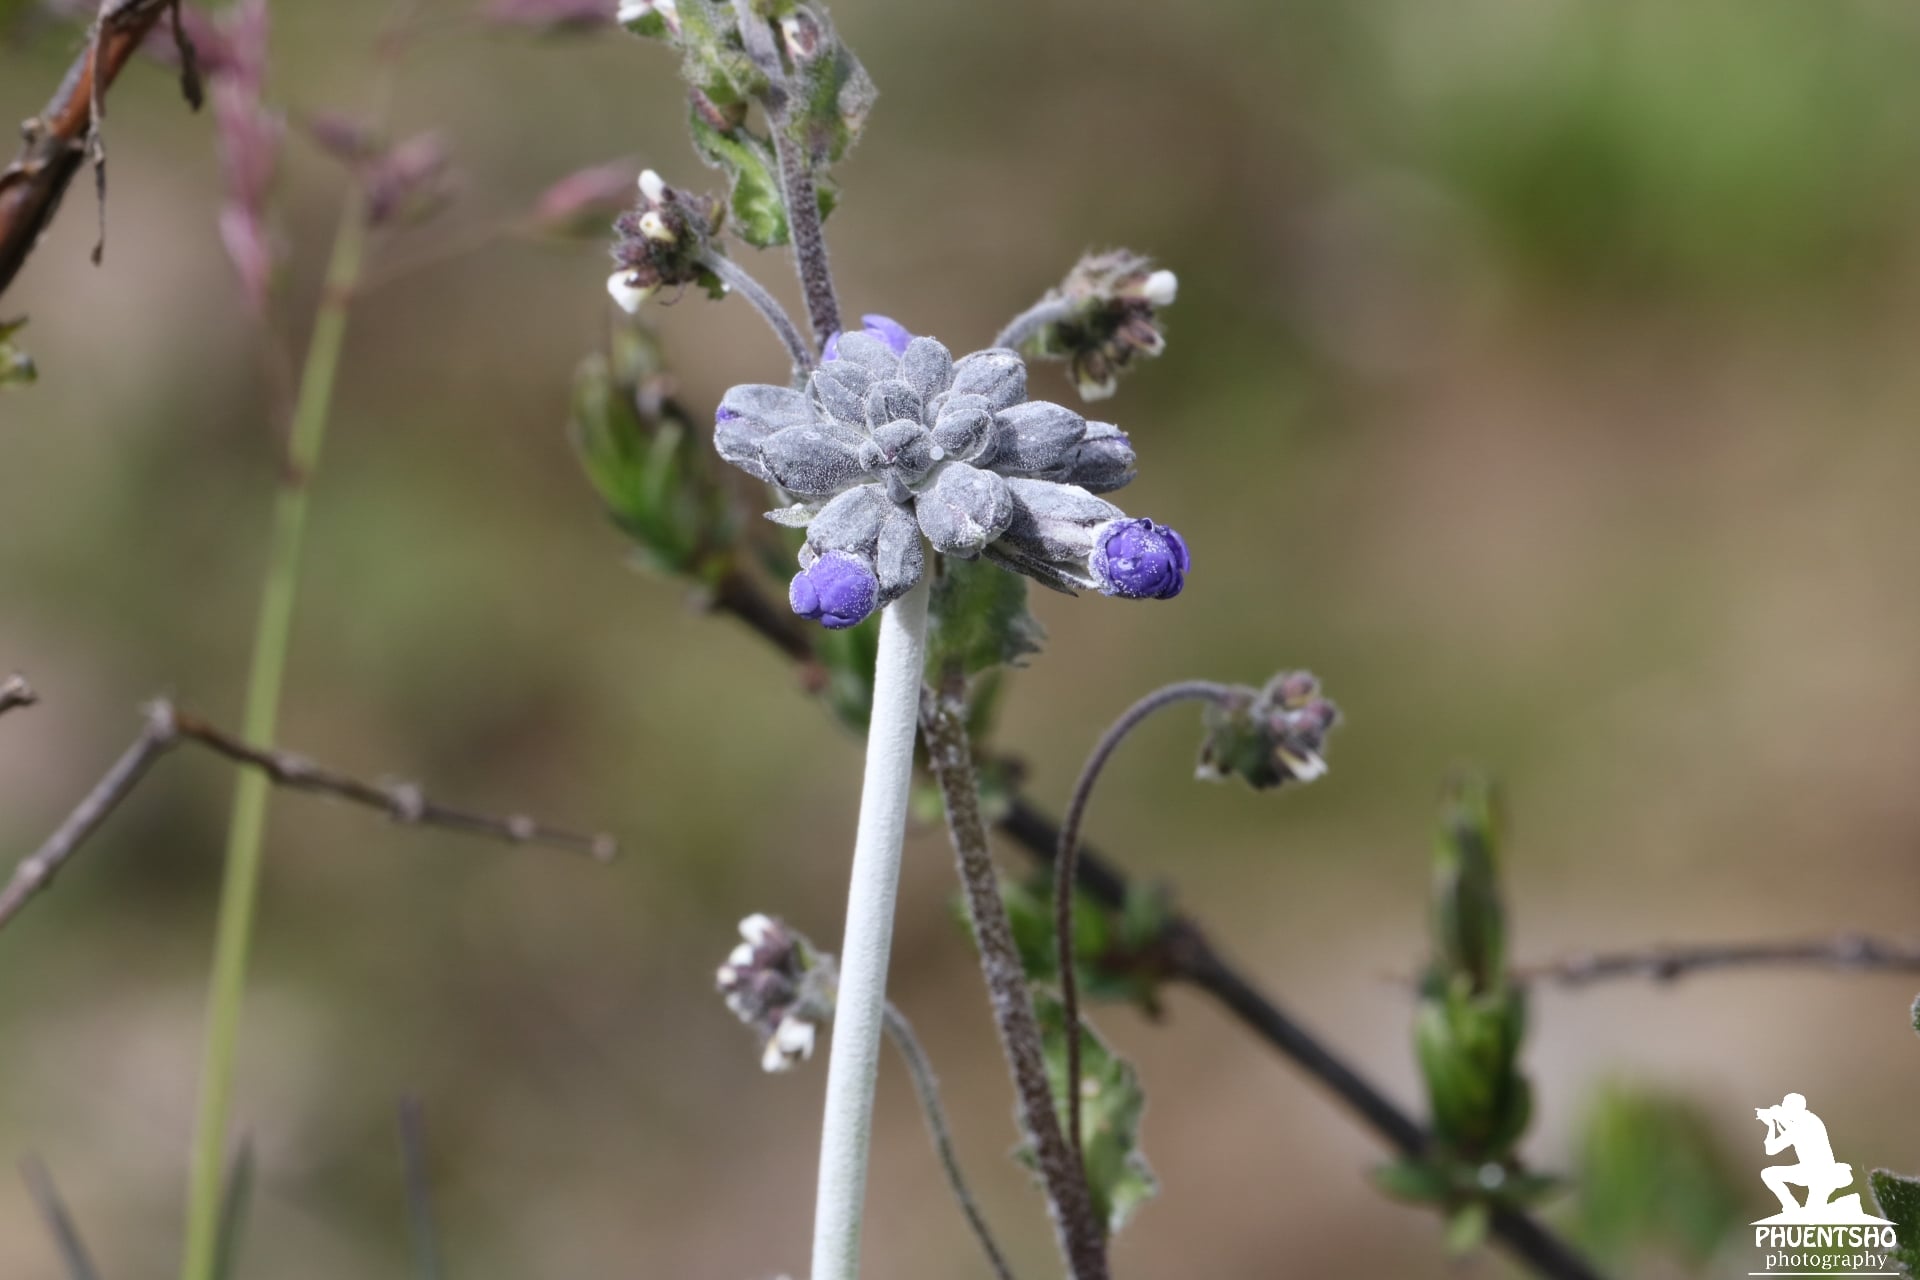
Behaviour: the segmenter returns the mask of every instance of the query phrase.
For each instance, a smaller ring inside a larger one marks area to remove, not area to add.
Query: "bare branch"
[[[329,795],[380,811],[401,824],[434,826],[518,844],[536,844],[584,854],[604,863],[617,855],[617,844],[610,835],[585,835],[550,827],[522,814],[498,816],[451,807],[428,799],[415,784],[371,783],[334,771],[290,753],[254,748],[162,699],[149,707],[146,726],[128,749],[40,848],[23,860],[0,893],[0,928],[4,928],[31,898],[47,886],[61,868],[134,789],[155,761],[182,742],[194,742],[241,766],[261,770],[275,785]]]
[[[0,681],[0,715],[16,709],[34,706],[38,701],[38,695],[23,677],[17,673],[8,676],[4,681]]]
[[[86,44],[43,112],[25,122],[23,148],[0,174],[0,294],[7,289],[55,215],[67,187],[91,154],[101,166],[105,160],[96,127],[104,108],[104,93],[161,18],[173,9],[178,0],[103,0],[100,14]],[[191,57],[182,57],[183,84],[191,101],[197,89]],[[104,191],[104,167],[99,180]]]
[[[1765,967],[1813,967],[1886,972],[1920,972],[1920,945],[1886,941],[1852,933],[1826,939],[1662,946],[1641,950],[1577,954],[1543,964],[1516,968],[1510,976],[1519,981],[1577,988],[1612,979],[1639,978],[1665,983],[1710,970]]]

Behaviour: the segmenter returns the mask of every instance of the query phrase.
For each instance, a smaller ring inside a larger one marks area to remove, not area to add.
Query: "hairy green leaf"
[[[1082,1018],[1079,1028],[1082,1065],[1081,1099],[1085,1166],[1095,1211],[1111,1232],[1118,1232],[1144,1202],[1158,1192],[1158,1184],[1139,1148],[1139,1127],[1146,1100],[1132,1065],[1112,1051]],[[1066,1071],[1067,1031],[1064,1009],[1057,998],[1042,987],[1033,991],[1046,1065],[1063,1127],[1066,1123]]]
[[[1874,1198],[1883,1216],[1893,1223],[1898,1241],[1893,1257],[1913,1275],[1920,1275],[1920,1180],[1881,1169],[1870,1173],[1870,1184]]]

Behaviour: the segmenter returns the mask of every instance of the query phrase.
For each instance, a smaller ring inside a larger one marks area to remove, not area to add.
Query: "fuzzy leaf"
[[[1465,1203],[1448,1217],[1445,1238],[1447,1252],[1457,1257],[1475,1249],[1485,1240],[1490,1224],[1491,1211],[1487,1201],[1476,1200]]]
[[[984,560],[945,559],[943,575],[934,583],[930,609],[929,653],[933,670],[956,667],[969,676],[1003,665],[1020,666],[1028,656],[1039,652],[1046,632],[1027,609],[1027,581]]]
[[[1083,1019],[1080,1025],[1082,1069],[1081,1099],[1085,1166],[1095,1212],[1112,1232],[1117,1233],[1144,1202],[1157,1193],[1158,1184],[1139,1148],[1139,1127],[1146,1100],[1132,1065],[1112,1051]],[[1067,1034],[1064,1010],[1056,996],[1038,987],[1033,993],[1049,1080],[1065,1127]]]
[[[709,165],[725,173],[729,183],[728,209],[734,231],[748,243],[764,249],[785,244],[789,234],[777,163],[771,144],[742,125],[726,132],[715,127],[696,110],[690,116],[690,129],[696,150]]]
[[[614,521],[638,544],[644,558],[660,571],[702,577],[713,567],[714,553],[731,543],[732,523],[723,493],[695,455],[698,438],[678,405],[646,389],[658,374],[657,351],[641,330],[623,330],[613,358],[595,355],[583,362],[576,375],[569,429],[586,473]]]
[[[1443,1167],[1427,1161],[1408,1157],[1400,1159],[1375,1169],[1372,1174],[1374,1182],[1386,1194],[1395,1199],[1417,1204],[1442,1205],[1454,1194],[1453,1181]]]
[[[1920,1275],[1920,1180],[1881,1169],[1870,1173],[1870,1184],[1874,1198],[1883,1216],[1894,1224],[1898,1243],[1893,1256],[1911,1275]]]
[[[1621,1086],[1602,1088],[1588,1108],[1578,1143],[1573,1179],[1579,1190],[1580,1237],[1613,1270],[1627,1275],[1650,1252],[1667,1253],[1693,1270],[1704,1266],[1741,1223],[1742,1180],[1724,1152],[1710,1119],[1683,1098]]]

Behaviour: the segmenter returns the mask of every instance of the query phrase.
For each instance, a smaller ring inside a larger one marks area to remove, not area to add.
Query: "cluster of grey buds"
[[[660,288],[699,284],[717,297],[726,289],[703,261],[711,238],[719,231],[723,215],[722,205],[703,196],[668,187],[657,172],[648,168],[639,175],[637,202],[613,222],[616,238],[611,253],[618,267],[608,280],[609,294],[622,309],[632,314]]]
[[[731,1011],[762,1038],[762,1068],[769,1072],[782,1072],[811,1056],[819,1029],[832,1017],[838,980],[832,957],[817,950],[805,937],[778,920],[760,913],[743,918],[738,928],[743,939],[717,971],[717,987]]]
[[[1278,674],[1261,690],[1247,689],[1225,703],[1210,705],[1207,712],[1207,735],[1203,743],[1198,771],[1202,777],[1216,780],[1237,775],[1259,790],[1289,782],[1311,782],[1328,772],[1323,754],[1329,732],[1340,721],[1337,707],[1322,695],[1318,679],[1307,670]]]
[[[723,459],[801,499],[768,518],[809,529],[789,595],[793,611],[832,628],[850,627],[914,587],[925,571],[922,537],[938,553],[969,559],[983,557],[1069,594],[1082,587],[1128,598],[1170,598],[1181,591],[1191,560],[1179,534],[1150,520],[1134,519],[1095,494],[1121,488],[1135,475],[1135,454],[1127,436],[1109,423],[1090,422],[1064,406],[1026,399],[1027,365],[1012,349],[988,349],[954,360],[946,347],[881,316],[866,316],[864,330],[834,336],[804,391],[762,384],[735,386],[723,398],[716,415],[716,444]]]
[[[1122,249],[1082,257],[1060,286],[1049,293],[1041,306],[1056,305],[1060,316],[1041,326],[1021,347],[1030,356],[1067,360],[1072,381],[1083,399],[1091,401],[1110,397],[1116,389],[1118,375],[1139,358],[1158,356],[1166,347],[1157,312],[1175,302],[1178,280],[1172,271],[1153,268],[1150,260]]]

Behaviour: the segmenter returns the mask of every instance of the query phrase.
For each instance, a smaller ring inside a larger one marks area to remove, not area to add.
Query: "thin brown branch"
[[[33,706],[38,702],[38,695],[22,675],[15,673],[0,681],[0,714],[17,709]]]
[[[1577,954],[1542,964],[1516,968],[1511,975],[1518,981],[1578,988],[1613,979],[1638,978],[1664,983],[1712,970],[1769,967],[1809,967],[1859,971],[1920,972],[1920,944],[1901,943],[1854,934],[1843,934],[1824,939],[1659,946],[1645,949]]]
[[[149,708],[145,727],[135,741],[47,840],[20,863],[0,894],[0,929],[36,896],[136,787],[155,761],[184,741],[196,743],[240,766],[261,770],[273,783],[292,789],[329,795],[380,811],[401,824],[433,826],[513,843],[543,845],[608,861],[618,852],[614,839],[607,835],[586,835],[551,827],[520,814],[499,816],[452,807],[430,800],[412,783],[368,783],[286,752],[254,748],[162,699]]]
[[[1028,984],[1001,897],[981,813],[971,745],[966,728],[965,693],[958,678],[951,675],[922,695],[922,727],[929,763],[943,794],[949,830],[1000,1038],[1016,1087],[1022,1126],[1030,1143],[1072,1280],[1104,1280],[1108,1274],[1105,1231],[1094,1212],[1084,1169],[1065,1140],[1042,1055],[1042,1042]]]
[[[42,113],[25,121],[23,145],[13,161],[0,174],[0,295],[5,292],[51,222],[70,183],[90,155],[95,159],[104,193],[104,157],[97,126],[103,113],[105,93],[162,17],[168,14],[177,0],[105,0],[89,38]],[[198,88],[193,71],[194,59],[182,57],[183,86],[192,101]]]

